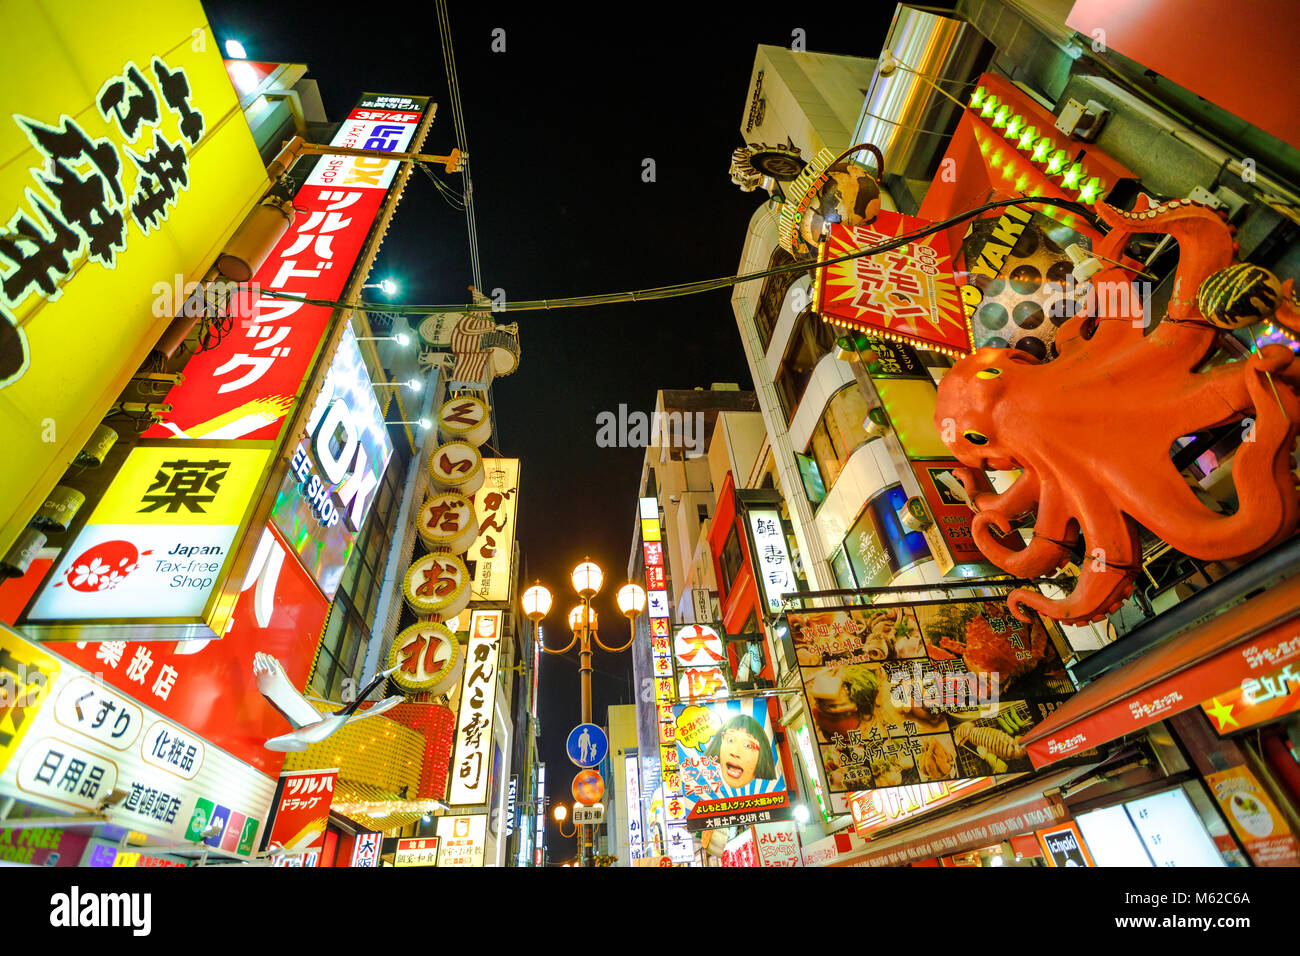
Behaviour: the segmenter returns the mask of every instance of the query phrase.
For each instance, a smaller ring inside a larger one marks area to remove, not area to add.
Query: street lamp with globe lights
[[[566,839],[572,839],[577,833],[578,827],[573,825],[567,833],[564,831],[564,824],[568,817],[569,810],[567,806],[563,804],[557,804],[553,810],[553,817],[559,826],[561,836]]]
[[[591,641],[609,653],[618,653],[629,648],[635,636],[635,618],[645,611],[646,597],[643,589],[630,583],[621,587],[616,598],[620,612],[628,618],[631,632],[629,639],[624,645],[614,648],[606,646],[598,637],[598,617],[590,602],[600,591],[604,576],[598,565],[587,558],[572,571],[571,581],[582,602],[568,613],[567,621],[573,636],[563,649],[553,649],[538,641],[543,650],[551,654],[565,654],[575,645],[579,645],[581,700],[581,723],[592,723],[591,674]],[[538,624],[549,612],[553,604],[551,592],[538,581],[521,595],[521,606],[526,617]],[[581,824],[574,829],[580,836],[580,866],[593,866],[593,848],[588,839],[589,827]],[[561,807],[556,806],[557,823],[565,819],[559,813]]]

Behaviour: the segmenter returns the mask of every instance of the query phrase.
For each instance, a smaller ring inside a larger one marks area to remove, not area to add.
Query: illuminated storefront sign
[[[162,7],[139,0],[123,0],[108,18],[94,4],[46,0],[26,4],[20,27],[13,21],[0,40],[0,60],[21,66],[22,79],[9,82],[0,96],[0,155],[0,221],[9,224],[0,238],[0,436],[7,460],[23,466],[0,468],[0,552],[7,549],[98,425],[106,410],[183,305],[167,295],[159,309],[157,285],[185,287],[199,280],[267,187],[265,168],[226,74],[217,43],[177,42],[180,37],[212,36],[203,10],[196,0],[180,0]],[[37,77],[76,78],[76,82],[34,82]]]
[[[627,801],[627,840],[631,859],[640,859],[643,855],[643,837],[639,758],[635,753],[624,756],[624,767]]]
[[[336,768],[288,771],[281,775],[277,785],[274,818],[262,842],[262,850],[288,853],[313,851],[317,853],[322,849],[338,773]]]
[[[452,805],[474,805],[487,803],[491,769],[487,762],[488,750],[491,744],[497,683],[496,668],[500,650],[502,611],[476,610],[471,613],[469,644],[467,648],[460,702],[449,801]]]
[[[973,795],[994,786],[993,777],[978,777],[964,780],[944,781],[858,792],[850,795],[849,804],[857,833],[864,837],[917,816],[926,814],[942,806]]]
[[[881,255],[859,257],[818,269],[812,309],[843,330],[869,332],[952,355],[968,354],[971,350],[971,329],[955,282],[946,234],[941,231]],[[859,249],[881,245],[931,224],[924,220],[883,210],[873,222],[848,228],[833,223],[818,256],[821,262],[847,255]]]
[[[61,812],[93,812],[116,791],[124,795],[111,810],[111,822],[139,832],[180,841],[201,842],[217,852],[249,858],[272,804],[274,782],[166,719],[134,698],[103,683],[72,663],[56,663],[10,629],[0,626],[0,659],[5,669],[3,691],[25,688],[25,708],[4,707],[3,731],[21,723],[22,734],[0,751],[0,795]],[[43,675],[44,695],[30,692],[36,671]]]
[[[351,867],[377,867],[384,834],[376,832],[361,832],[356,835],[351,862]]]
[[[274,439],[279,433],[333,312],[330,308],[260,295],[254,300],[250,321],[238,322],[219,344],[189,360],[184,382],[169,393],[167,401],[174,407],[168,419],[146,432],[147,438]],[[361,252],[399,163],[362,157],[323,156],[294,197],[295,221],[253,278],[254,287],[314,299],[337,300]],[[330,145],[400,152],[410,143],[428,99],[366,95],[343,123]],[[398,106],[380,105],[385,100],[401,100]]]
[[[398,840],[394,858],[394,867],[420,867],[437,865],[439,841],[438,837],[427,838],[403,839]]]
[[[1230,734],[1254,725],[1284,717],[1300,709],[1300,665],[1293,663],[1270,673],[1246,678],[1236,687],[1201,704],[1201,708],[1211,720],[1217,732],[1222,735]]]
[[[545,842],[545,824],[544,801],[539,799],[536,820],[536,862],[538,866],[542,864]],[[545,794],[545,764],[539,764],[536,793],[540,797]]]
[[[757,865],[763,867],[799,867],[803,865],[798,830],[793,822],[757,824],[753,827],[757,852]]]
[[[175,445],[135,447],[83,528],[65,552],[28,614],[24,628],[51,640],[86,633],[60,623],[68,620],[91,625],[147,620],[129,631],[134,638],[211,638],[221,636],[209,626],[230,567],[234,544],[243,528],[270,452],[263,448],[197,443],[178,449]]]
[[[107,684],[134,697],[172,721],[273,778],[279,772],[285,756],[265,749],[265,740],[284,733],[284,718],[262,699],[251,664],[258,651],[275,656],[294,687],[306,686],[317,643],[330,606],[272,529],[266,528],[240,589],[230,627],[221,640],[176,642],[105,641],[81,645],[67,642],[46,646],[49,651],[91,673],[98,673]]]
[[[487,818],[485,814],[464,816],[442,816],[437,819],[438,852],[436,866],[441,867],[483,867],[486,843]]]
[[[776,509],[750,509],[748,513],[748,523],[754,547],[754,558],[755,572],[760,584],[764,598],[764,605],[769,615],[779,614],[783,606],[781,595],[798,590],[790,559],[780,514]]]
[[[347,327],[292,457],[272,509],[272,520],[329,599],[334,596],[356,537],[369,513],[378,486],[392,453],[392,444],[364,362],[352,331]]]
[[[646,560],[647,607],[652,645],[653,677],[657,719],[659,727],[660,761],[666,795],[670,797],[681,793],[677,767],[678,754],[674,741],[674,725],[671,707],[674,690],[672,650],[669,638],[669,600],[665,586],[663,549],[657,499],[651,497],[639,498],[639,513],[643,546]],[[652,581],[657,583],[659,587],[652,587]]]
[[[474,495],[474,512],[479,524],[478,535],[465,558],[474,565],[472,586],[475,599],[487,602],[508,600],[516,530],[515,524],[520,476],[520,459],[487,458],[483,460],[485,478],[482,486]]]

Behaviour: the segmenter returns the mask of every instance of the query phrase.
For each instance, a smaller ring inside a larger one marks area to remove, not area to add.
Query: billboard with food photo
[[[672,708],[683,796],[690,808],[685,822],[692,832],[723,826],[743,826],[789,819],[792,812],[766,700],[760,699],[729,699],[700,704],[677,705]]]
[[[792,612],[787,615],[816,741],[832,794],[1031,771],[1032,767],[1020,738],[1073,692],[1073,687],[1040,619],[1028,625],[1011,616],[1003,601],[978,599],[907,605],[875,606]]]

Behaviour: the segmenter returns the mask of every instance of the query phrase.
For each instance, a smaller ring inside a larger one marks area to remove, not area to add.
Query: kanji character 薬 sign
[[[24,625],[45,638],[85,637],[84,630],[68,628],[68,620],[89,624],[101,621],[156,619],[132,633],[134,639],[218,637],[218,631],[196,632],[195,626],[216,627],[208,618],[228,574],[238,536],[249,516],[253,497],[270,455],[267,449],[243,447],[218,448],[196,442],[179,450],[176,446],[141,445],[133,449],[89,519],[66,550],[28,612]],[[159,678],[146,660],[134,660],[129,664],[138,683]]]

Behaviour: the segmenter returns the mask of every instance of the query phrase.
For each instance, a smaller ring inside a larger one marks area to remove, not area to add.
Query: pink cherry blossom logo
[[[66,582],[72,589],[82,592],[101,592],[113,589],[137,568],[141,554],[130,541],[115,540],[100,543],[86,551],[76,559],[66,573]],[[145,556],[152,551],[144,551]]]

